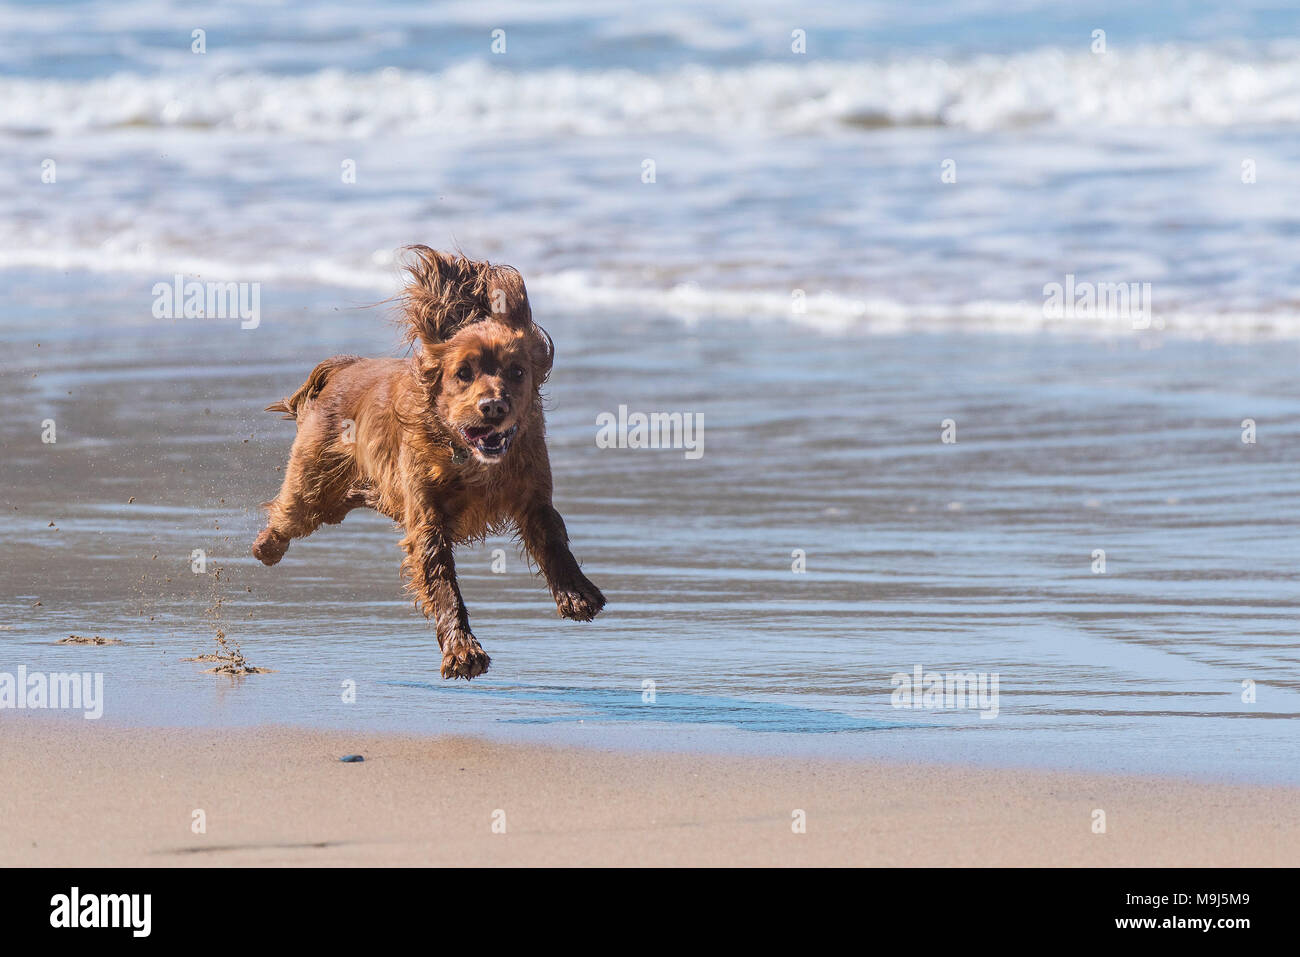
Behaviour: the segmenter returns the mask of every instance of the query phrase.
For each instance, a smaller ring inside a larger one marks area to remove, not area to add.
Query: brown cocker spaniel
[[[419,607],[435,621],[444,678],[472,678],[487,671],[490,660],[472,633],[455,574],[453,547],[513,528],[546,580],[562,617],[590,621],[606,603],[601,591],[583,574],[570,550],[564,522],[552,504],[552,480],[546,445],[540,389],[552,368],[553,342],[533,320],[522,277],[515,269],[411,246],[410,281],[402,295],[407,340],[415,349],[405,360],[337,356],[319,363],[295,394],[267,407],[297,421],[297,432],[278,497],[267,504],[268,522],[253,546],[253,555],[268,566],[279,562],[293,538],[308,536],[323,523],[339,523],[352,508],[370,507],[395,520],[405,530],[403,570]]]

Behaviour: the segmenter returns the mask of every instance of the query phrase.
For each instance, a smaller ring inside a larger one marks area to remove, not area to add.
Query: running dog
[[[552,504],[552,478],[545,440],[541,388],[553,368],[554,342],[533,320],[523,279],[515,269],[413,246],[407,263],[410,279],[401,296],[408,358],[332,357],[318,364],[295,394],[267,407],[298,423],[280,494],[265,506],[269,518],[251,552],[268,567],[282,559],[292,539],[308,536],[322,524],[338,524],[352,508],[369,507],[395,520],[405,530],[403,572],[418,607],[435,622],[443,678],[472,678],[486,672],[491,661],[472,632],[455,573],[453,547],[513,529],[547,582],[561,616],[578,621],[591,621],[606,604],[601,591],[583,574],[569,547],[564,521]]]

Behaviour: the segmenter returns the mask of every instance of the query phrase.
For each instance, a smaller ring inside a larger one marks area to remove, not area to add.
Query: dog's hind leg
[[[338,524],[351,509],[365,504],[365,498],[353,489],[348,461],[327,453],[320,443],[311,440],[309,432],[302,431],[295,442],[286,469],[280,493],[267,505],[267,524],[251,548],[253,556],[268,566],[276,564],[288,549],[291,539],[308,536],[323,523]]]
[[[371,494],[366,486],[352,486],[329,508],[322,513],[322,524],[340,524],[348,513],[358,507],[368,507],[371,500]]]

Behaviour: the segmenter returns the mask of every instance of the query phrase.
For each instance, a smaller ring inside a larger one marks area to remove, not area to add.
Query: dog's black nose
[[[480,401],[478,405],[481,414],[487,419],[498,419],[503,418],[509,413],[509,405],[507,400],[503,398],[489,398]]]

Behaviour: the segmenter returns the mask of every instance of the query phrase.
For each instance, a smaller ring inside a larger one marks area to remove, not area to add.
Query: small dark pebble
[[[351,755],[346,755],[340,758],[340,761],[344,763],[355,763],[364,761],[364,756],[357,754],[349,754]]]

